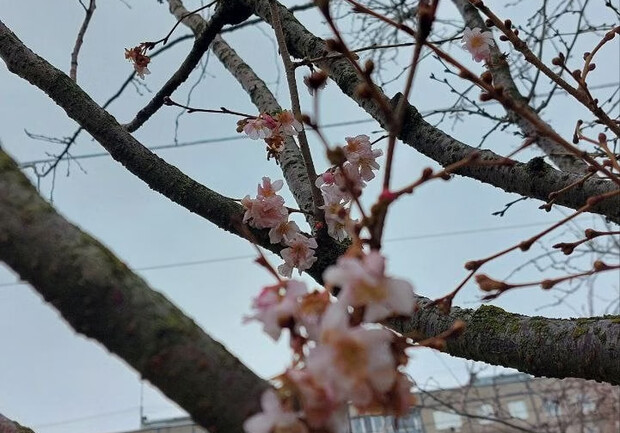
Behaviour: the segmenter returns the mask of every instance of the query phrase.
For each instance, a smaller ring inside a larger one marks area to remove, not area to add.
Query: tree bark
[[[161,294],[153,290],[102,244],[67,221],[43,200],[7,154],[0,150],[0,258],[36,289],[46,301],[55,307],[75,330],[98,341],[129,364],[164,393],[187,411],[197,423],[213,432],[244,432],[242,426],[245,419],[260,409],[260,395],[269,386],[226,350],[224,346],[210,337]]]
[[[0,414],[0,433],[35,433],[31,429],[23,426],[14,421],[11,420]]]
[[[620,384],[620,370],[618,364],[620,357],[620,316],[611,316],[570,319],[553,319],[542,317],[530,317],[507,312],[497,307],[484,305],[475,310],[453,307],[448,315],[441,314],[436,307],[431,306],[431,300],[418,297],[418,310],[411,317],[394,319],[389,322],[390,327],[402,333],[412,333],[420,339],[432,337],[450,329],[456,319],[466,322],[465,332],[457,338],[447,340],[445,352],[458,357],[486,362],[490,364],[514,368],[532,375],[559,378],[576,377],[610,383],[616,385]]]

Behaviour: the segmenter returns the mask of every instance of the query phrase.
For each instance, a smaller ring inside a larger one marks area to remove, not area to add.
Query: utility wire
[[[386,243],[437,238],[441,238],[473,234],[485,232],[493,232],[547,225],[549,222],[534,222],[530,223],[484,228],[470,229],[447,232],[441,232],[417,235],[402,236],[385,239]],[[176,262],[157,265],[151,265],[142,267],[130,268],[133,271],[149,271],[199,265],[241,260],[247,260],[257,257],[254,255],[239,255],[227,257],[212,258],[201,260]],[[5,287],[24,285],[29,284],[26,282],[7,282],[5,283],[0,283],[0,288]]]
[[[233,136],[228,136],[199,140],[176,143],[172,143],[163,145],[148,147],[149,150],[155,151],[210,144],[218,144],[247,138],[243,134],[238,134]],[[376,122],[374,119],[369,118],[332,123],[321,125],[321,128],[326,129],[337,127],[353,125]],[[105,151],[87,154],[66,156],[66,160],[76,160],[89,159],[103,157],[108,157],[111,155]],[[21,168],[29,167],[34,165],[55,162],[58,158],[51,157],[42,159],[27,161],[18,165]],[[591,86],[588,88],[592,90],[612,87],[616,87],[620,84],[616,82],[612,82]],[[420,113],[423,116],[440,111],[447,111],[453,106],[443,108],[430,110]],[[497,101],[487,101],[482,104],[497,104]],[[534,95],[537,96],[545,96],[545,93]]]

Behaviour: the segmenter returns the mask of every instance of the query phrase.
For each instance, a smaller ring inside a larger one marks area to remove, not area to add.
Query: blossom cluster
[[[150,62],[150,57],[146,53],[149,44],[142,44],[131,49],[125,49],[125,58],[129,60],[133,65],[136,73],[141,79],[145,79],[145,75],[151,74],[147,66]]]
[[[287,110],[283,110],[274,114],[262,113],[253,118],[247,118],[241,119],[238,123],[237,131],[246,133],[253,140],[262,139],[267,143],[270,155],[277,156],[283,149],[286,136],[295,136],[302,131],[302,124],[294,117],[293,113]]]
[[[463,40],[463,48],[467,50],[472,56],[473,60],[479,62],[483,60],[487,61],[490,59],[491,53],[490,48],[494,43],[492,33],[489,31],[482,32],[480,28],[471,29],[468,27],[464,29]]]
[[[310,268],[317,259],[314,251],[317,247],[316,240],[303,235],[295,222],[288,219],[289,213],[284,204],[284,198],[276,193],[283,187],[283,180],[278,180],[272,183],[269,177],[262,177],[262,184],[258,185],[256,198],[252,198],[248,195],[242,199],[241,203],[245,209],[243,221],[252,227],[260,229],[270,228],[269,237],[271,244],[284,243],[287,247],[280,252],[285,262],[277,269],[283,276],[291,277],[293,268],[297,268],[299,273]]]
[[[367,182],[375,177],[374,170],[380,169],[376,159],[383,154],[382,149],[373,149],[369,138],[366,134],[344,138],[347,144],[342,148],[346,161],[338,167],[331,168],[317,178],[316,186],[321,190],[324,202],[325,219],[330,236],[340,241],[347,238],[354,222],[349,218],[349,210],[352,200],[360,195]]]
[[[383,411],[397,416],[405,414],[413,401],[410,391],[412,383],[402,370],[408,359],[404,352],[407,345],[403,337],[384,327],[377,326],[374,322],[396,315],[412,314],[414,307],[413,287],[406,281],[390,277],[385,274],[385,259],[379,252],[354,250],[342,257],[322,274],[327,290],[308,291],[304,282],[292,280],[279,281],[276,285],[265,287],[253,303],[254,315],[247,319],[262,322],[266,333],[277,341],[283,329],[289,329],[291,346],[295,354],[295,363],[278,378],[280,385],[278,392],[269,389],[262,397],[262,412],[248,419],[244,426],[247,433],[300,432],[328,431],[333,432],[347,431],[347,406],[350,402],[360,411]],[[338,298],[331,296],[339,288]]]

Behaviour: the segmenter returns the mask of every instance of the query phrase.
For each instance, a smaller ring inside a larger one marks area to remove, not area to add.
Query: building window
[[[356,417],[351,419],[351,429],[352,433],[367,433],[364,425],[364,421],[363,417]]]
[[[596,409],[596,402],[588,395],[585,394],[581,395],[579,399],[579,403],[581,404],[581,410],[583,414],[589,414],[595,411]]]
[[[386,421],[385,417],[381,416],[368,416],[366,422],[367,420],[367,425],[366,425],[368,433],[386,433],[390,432],[390,423]]]
[[[558,400],[554,400],[546,399],[543,402],[543,408],[545,412],[548,417],[557,417],[561,415],[562,415],[562,410]]]
[[[456,414],[448,412],[438,411],[433,411],[433,417],[436,429],[440,430],[459,431],[462,425],[462,421],[460,416]]]
[[[481,424],[486,425],[484,424],[489,424],[493,422],[493,420],[487,418],[495,418],[495,412],[494,407],[490,404],[483,404],[477,409],[477,414],[484,418],[479,418],[478,421]]]
[[[529,418],[527,407],[524,401],[518,400],[520,401],[512,401],[507,403],[509,414],[514,418],[525,420]]]
[[[410,414],[404,417],[395,420],[395,427],[394,431],[397,433],[421,433],[424,431],[422,425],[422,421],[419,414],[420,413],[412,412]]]

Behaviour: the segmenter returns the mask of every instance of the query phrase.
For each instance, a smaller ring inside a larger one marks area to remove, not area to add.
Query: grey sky
[[[102,241],[133,269],[169,264],[174,266],[138,271],[154,288],[161,291],[264,378],[280,372],[289,359],[285,339],[274,345],[256,324],[243,325],[242,317],[249,313],[250,298],[272,279],[252,261],[253,249],[248,243],[223,232],[151,190],[108,156],[61,164],[55,176],[41,179],[40,188],[62,214]],[[127,430],[138,427],[141,384],[137,374],[95,342],[79,336],[26,284],[14,284],[17,276],[0,264],[0,412],[42,433],[91,433]],[[553,221],[559,212],[543,213],[532,199],[517,205],[502,219],[490,215],[516,197],[472,180],[457,178],[450,182],[430,184],[395,205],[387,228],[385,249],[389,273],[410,279],[420,293],[433,298],[451,291],[464,276],[463,262],[488,255],[534,233],[537,227],[523,226]],[[167,33],[174,22],[165,5],[150,1],[129,1],[131,10],[120,0],[100,1],[80,55],[77,81],[99,103],[105,102],[132,69],[122,51],[145,40],[155,40]],[[239,136],[237,140],[158,151],[159,155],[197,180],[227,196],[238,197],[254,193],[261,176],[281,177],[278,167],[265,160],[264,145]],[[22,163],[47,157],[48,153],[60,152],[60,147],[27,138],[23,130],[56,137],[71,135],[76,126],[40,91],[8,72],[2,63],[0,70],[0,138],[3,148]],[[59,68],[68,72],[70,54],[83,14],[77,1],[0,0],[0,17],[29,47]],[[225,37],[232,45],[278,93],[282,106],[289,106],[284,80],[277,82],[276,53],[266,26],[249,28]],[[208,74],[192,95],[192,105],[208,108],[224,107],[245,112],[256,112],[241,89],[213,57],[208,63]],[[571,297],[570,302],[538,311],[538,307],[554,302],[557,292],[528,289],[506,294],[492,304],[520,313],[564,317],[582,313],[586,293]],[[449,386],[466,380],[466,363],[422,350],[415,352],[408,371],[417,382]],[[178,142],[235,136],[235,117],[195,114],[179,118]],[[411,100],[421,110],[449,106],[454,98],[446,87],[427,79],[431,71],[442,72],[436,61],[428,59],[420,69]],[[134,135],[148,147],[174,143],[174,122],[179,109],[165,107]],[[321,97],[321,120],[326,123],[368,118],[331,83]],[[189,49],[189,41],[153,60],[150,74],[142,84],[155,91],[170,75]],[[394,182],[403,184],[431,162],[408,148],[398,146]],[[580,108],[566,108],[561,94],[544,117],[569,138],[577,116],[584,115]],[[121,122],[128,121],[150,96],[146,88],[139,87],[142,97],[131,88],[109,109]],[[152,419],[180,414],[175,406],[147,385],[144,391],[145,414]],[[501,278],[542,250],[536,246],[528,256],[518,253],[489,265],[485,271]],[[377,131],[377,124],[373,122],[326,129],[331,140],[342,143],[344,137]],[[451,133],[458,138],[475,145],[485,124],[469,117]],[[519,145],[519,138],[499,133],[484,145],[505,154]],[[610,64],[596,76],[597,83],[617,82],[618,52],[605,58]],[[476,307],[481,294],[471,284],[456,299],[457,306]],[[104,150],[84,134],[71,154],[82,155]],[[618,282],[609,277],[596,294],[607,300],[618,296]],[[199,75],[195,73],[173,98],[182,102]],[[302,15],[320,35],[326,33],[313,11]],[[327,166],[318,141],[311,142],[320,171]],[[540,275],[527,269],[517,276],[520,281],[539,279]],[[367,203],[377,195],[379,186],[374,181],[367,190]],[[445,2],[441,13],[454,15],[452,6]],[[486,233],[449,233],[492,228]],[[308,95],[302,95],[304,107],[311,107]],[[451,51],[467,60],[457,45]],[[214,262],[190,265],[180,264],[204,260]],[[585,216],[583,226],[597,219]],[[187,0],[188,9],[200,3]],[[391,84],[388,95],[399,89]],[[511,9],[517,16],[526,11]],[[188,33],[180,26],[176,34]],[[606,303],[597,299],[597,308]],[[471,62],[473,70],[483,70]]]

